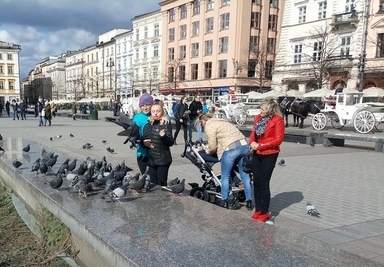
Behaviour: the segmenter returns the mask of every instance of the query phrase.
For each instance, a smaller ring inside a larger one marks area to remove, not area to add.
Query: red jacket
[[[251,134],[249,138],[249,145],[254,141],[258,143],[258,148],[256,153],[260,155],[268,155],[272,154],[279,153],[281,144],[284,138],[285,125],[282,117],[275,115],[270,119],[267,125],[264,133],[256,140],[255,127],[256,123],[260,121],[261,117],[260,115],[257,115],[254,120],[253,127]]]

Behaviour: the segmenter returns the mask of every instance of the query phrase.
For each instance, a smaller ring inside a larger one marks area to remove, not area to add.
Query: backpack
[[[180,103],[175,103],[172,108],[173,115],[176,116],[177,113],[180,105]]]

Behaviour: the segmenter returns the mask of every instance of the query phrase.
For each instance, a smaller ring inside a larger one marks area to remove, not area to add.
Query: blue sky
[[[21,45],[20,60],[20,65],[21,79],[25,78],[28,73],[38,62],[47,57],[57,55],[66,51],[84,48],[96,42],[98,35],[111,29],[116,28],[132,28],[131,19],[138,15],[160,9],[159,4],[160,0],[0,0],[0,41],[9,42]]]

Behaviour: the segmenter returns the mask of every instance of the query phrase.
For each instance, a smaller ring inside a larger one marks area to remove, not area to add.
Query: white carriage
[[[218,118],[226,118],[239,125],[244,125],[246,122],[248,117],[253,117],[260,113],[257,103],[248,102],[248,95],[244,94],[224,94],[226,95],[219,96],[217,101],[215,103],[215,109],[214,116]]]
[[[312,125],[315,130],[323,130],[327,125],[329,121],[334,128],[340,129],[347,125],[353,126],[358,133],[370,133],[375,127],[379,132],[384,130],[384,103],[363,103],[363,92],[346,92],[342,93],[339,93],[331,96],[325,97],[324,102],[324,109],[323,109],[312,117]]]

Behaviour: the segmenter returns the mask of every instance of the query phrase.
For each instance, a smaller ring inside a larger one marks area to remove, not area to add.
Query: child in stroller
[[[204,182],[201,187],[197,184],[194,185],[189,195],[216,204],[221,201],[221,197],[220,162],[217,157],[205,153],[204,149],[204,145],[201,141],[197,141],[194,143],[190,142],[186,144],[185,153],[182,153],[199,169],[202,174],[202,178]],[[245,194],[243,189],[238,187],[241,186],[241,182],[234,169],[232,172],[232,186],[230,192],[230,201],[229,201],[231,209],[236,209],[240,208],[239,203],[245,201]]]

